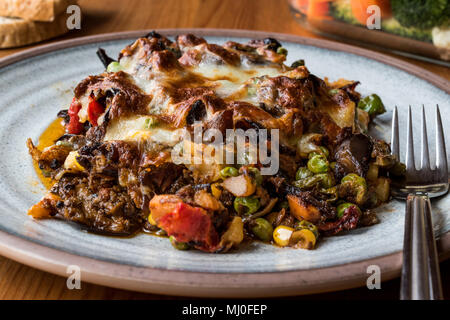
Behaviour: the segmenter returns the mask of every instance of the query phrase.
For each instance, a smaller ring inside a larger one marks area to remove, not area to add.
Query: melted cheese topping
[[[141,64],[138,58],[134,56],[128,56],[121,59],[120,64],[124,72],[128,73],[135,84],[146,94],[153,97],[147,108],[149,115],[167,115],[174,114],[176,106],[168,90],[172,83],[185,79],[194,78],[203,80],[202,86],[210,87],[216,95],[226,101],[237,100],[258,105],[256,94],[252,93],[250,89],[252,83],[251,79],[264,76],[274,77],[283,74],[282,66],[275,64],[242,65],[238,67],[225,64],[218,64],[214,61],[207,59],[196,66],[184,68],[180,70],[171,70],[166,73],[158,70],[151,70],[149,66]],[[182,140],[184,129],[178,129],[174,130],[158,128],[145,129],[146,116],[138,116],[111,122],[108,126],[104,140],[130,140],[139,141],[144,140],[172,147]],[[83,106],[79,113],[80,121],[83,122],[87,120],[87,113],[88,97],[81,97],[80,102]],[[182,86],[190,86],[185,81]],[[102,117],[98,120],[101,124]]]
[[[172,147],[182,140],[185,129],[178,129],[172,130],[159,127],[149,127],[147,123],[152,118],[147,116],[134,116],[129,118],[112,121],[109,125],[104,138],[105,141],[118,140],[139,141],[144,140]]]

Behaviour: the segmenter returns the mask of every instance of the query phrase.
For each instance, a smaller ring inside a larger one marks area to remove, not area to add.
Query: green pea
[[[372,94],[360,100],[357,107],[369,113],[370,116],[374,117],[374,116],[382,114],[386,112],[386,110],[383,104],[381,99],[378,95],[374,94]]]
[[[329,155],[329,152],[327,148],[322,146],[321,147],[320,145],[319,150],[317,153],[316,151],[312,152],[308,155],[309,160],[310,159],[315,156],[318,155],[322,155],[326,157],[327,159]]]
[[[114,61],[110,63],[107,68],[107,72],[118,72],[122,70],[122,67],[119,62],[115,61]]]
[[[228,178],[229,177],[236,177],[240,174],[239,173],[238,169],[237,169],[233,167],[226,167],[220,171],[220,176],[224,179]]]
[[[269,242],[272,238],[273,232],[273,228],[272,226],[266,219],[262,218],[258,218],[253,221],[251,229],[252,233],[256,236],[261,240],[267,242]]]
[[[318,238],[319,234],[318,228],[312,223],[308,221],[304,220],[301,220],[303,221],[299,221],[296,225],[295,228],[298,230],[306,229],[309,230],[315,235],[316,239]]]
[[[305,64],[305,61],[302,59],[300,59],[296,61],[291,64],[291,68],[296,68],[302,66],[306,65]]]
[[[365,179],[356,174],[352,173],[351,173],[342,178],[341,183],[352,183],[356,185],[357,186],[367,187],[367,184]]]
[[[283,47],[279,47],[277,50],[277,54],[287,55],[288,54],[288,50]]]
[[[261,185],[263,181],[263,178],[261,174],[259,169],[253,167],[249,167],[248,170],[252,177],[254,178],[257,185]]]
[[[318,177],[320,177],[320,183],[322,187],[327,189],[333,187],[335,184],[335,180],[333,175],[329,173],[324,173],[320,174],[317,174]]]
[[[186,243],[180,242],[175,239],[175,237],[171,236],[169,237],[170,241],[173,247],[178,250],[188,250],[190,248],[188,244]]]
[[[145,118],[144,129],[148,129],[155,128],[158,124],[158,123],[157,119],[153,118],[147,118],[146,120]]]
[[[333,187],[325,189],[322,189],[320,192],[328,197],[327,202],[334,202],[339,199],[338,190],[336,186]]]
[[[307,167],[300,167],[297,171],[296,176],[296,180],[301,180],[310,177],[314,175]]]
[[[345,212],[348,208],[353,206],[359,211],[360,211],[359,207],[356,205],[352,203],[351,203],[346,202],[339,205],[338,204],[337,211],[337,216],[338,218],[342,218]]]
[[[339,93],[339,89],[332,89],[328,91],[329,95],[333,96]]]
[[[257,212],[260,207],[260,202],[258,198],[254,197],[236,197],[234,201],[234,208],[237,213],[242,214],[250,215],[256,212]]]
[[[304,179],[293,182],[293,185],[301,189],[310,189],[320,184],[322,179],[319,175],[313,175],[315,176],[308,177]]]
[[[314,173],[323,173],[327,172],[329,168],[329,164],[325,156],[323,155],[315,155],[307,162],[308,169]]]

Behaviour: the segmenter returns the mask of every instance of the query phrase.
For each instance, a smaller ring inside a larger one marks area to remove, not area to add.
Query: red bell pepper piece
[[[94,126],[98,126],[97,120],[103,113],[105,109],[104,107],[91,96],[89,98],[89,103],[87,113],[88,111],[88,116],[90,123]]]
[[[211,218],[205,210],[201,208],[191,206],[182,202],[180,202],[174,211],[161,217],[158,223],[158,226],[165,230],[169,236],[173,236],[178,242],[191,242],[196,244],[195,247],[201,250],[208,251],[215,251],[219,243],[219,238],[211,220]]]
[[[80,103],[75,99],[77,98],[73,98],[73,100],[69,108],[68,113],[70,117],[70,120],[66,128],[68,133],[71,134],[79,134],[82,132],[83,128],[83,124],[79,122],[79,118],[78,113],[81,109],[82,107]]]

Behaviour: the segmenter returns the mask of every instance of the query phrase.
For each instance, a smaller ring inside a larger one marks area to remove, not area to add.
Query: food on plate
[[[301,58],[288,67],[285,63],[288,52],[277,40],[270,38],[253,40],[245,44],[229,41],[222,45],[208,43],[205,39],[189,34],[177,36],[174,41],[156,32],[152,32],[124,48],[115,61],[101,48],[97,52],[106,70],[102,74],[89,76],[78,84],[68,109],[57,113],[66,132],[57,135],[53,142],[35,146],[30,138],[26,143],[40,173],[52,181],[49,193],[28,211],[35,219],[54,218],[75,222],[92,232],[117,236],[129,236],[141,231],[167,236],[174,247],[179,250],[196,249],[212,253],[225,252],[255,240],[284,247],[313,249],[323,236],[330,236],[362,226],[368,226],[377,222],[373,209],[390,199],[390,175],[402,175],[404,168],[390,153],[389,145],[368,135],[369,122],[386,111],[381,98],[375,94],[364,97],[355,90],[360,82],[341,79],[333,82],[312,75]],[[179,154],[191,156],[179,161]]]

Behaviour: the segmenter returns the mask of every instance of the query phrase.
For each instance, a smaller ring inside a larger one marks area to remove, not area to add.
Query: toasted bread
[[[18,18],[10,18],[0,17],[0,48],[9,48],[22,46],[46,40],[56,36],[62,35],[68,31],[66,24],[67,14],[62,13],[51,22],[38,22],[26,20]]]
[[[54,21],[57,16],[64,12],[65,12],[68,6],[77,2],[76,0],[2,0],[0,3],[0,16],[21,18],[25,20],[38,21]]]

